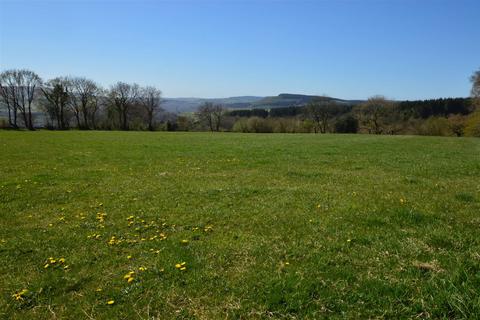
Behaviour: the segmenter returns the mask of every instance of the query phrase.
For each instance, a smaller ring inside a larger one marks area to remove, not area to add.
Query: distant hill
[[[250,108],[251,104],[259,100],[263,99],[263,97],[251,96],[237,96],[239,97],[219,98],[164,98],[162,106],[166,111],[177,113],[186,112],[190,112],[195,111],[198,107],[206,102],[211,102],[217,104],[221,104],[230,109],[235,109]]]
[[[336,98],[311,95],[291,94],[283,93],[276,96],[266,97],[262,99],[252,103],[251,108],[262,108],[266,109],[282,107],[297,106],[303,106],[310,102],[313,98],[318,98],[322,99],[326,101],[334,101],[338,103],[351,104],[357,104],[363,102],[359,100],[345,100]]]
[[[282,93],[277,96],[257,97],[259,96],[244,96],[225,98],[214,98],[210,99],[204,98],[165,98],[163,102],[163,108],[170,112],[178,113],[195,111],[199,106],[206,102],[222,104],[229,109],[247,109],[260,108],[267,109],[294,106],[302,106],[306,104],[314,98],[322,98],[328,101],[335,101],[339,103],[350,104],[357,104],[363,102],[360,100],[346,100],[329,97],[323,97],[312,95],[307,95]]]

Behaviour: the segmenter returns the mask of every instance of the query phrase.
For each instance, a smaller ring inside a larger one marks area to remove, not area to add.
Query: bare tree
[[[99,86],[98,85],[96,95],[93,95],[90,106],[90,112],[89,117],[90,115],[90,121],[92,129],[97,129],[96,119],[97,117],[97,113],[102,105],[104,105],[105,99],[104,97],[106,93],[104,89]]]
[[[470,79],[472,83],[471,95],[476,101],[477,106],[480,108],[480,68],[478,71],[474,72]]]
[[[70,101],[76,117],[78,127],[82,129],[90,129],[90,122],[94,121],[95,115],[98,108],[98,95],[100,92],[99,86],[94,81],[80,77],[77,77],[70,79],[71,84]]]
[[[314,99],[308,103],[305,109],[306,114],[314,123],[313,127],[315,133],[319,132],[326,133],[328,129],[331,120],[334,115],[338,112],[338,108],[335,102],[331,101],[326,101],[325,98],[318,98]]]
[[[42,87],[42,92],[47,100],[47,104],[43,105],[52,121],[57,121],[57,129],[63,130],[67,129],[69,125],[69,114],[68,105],[70,101],[70,87],[71,83],[69,79],[60,77],[47,81],[47,83],[43,89]]]
[[[136,84],[129,84],[121,82],[118,82],[110,88],[109,94],[108,96],[110,104],[118,114],[120,128],[123,130],[129,130],[129,114],[130,110],[135,104],[139,94],[139,86]]]
[[[154,129],[154,121],[156,113],[162,110],[160,106],[161,106],[161,91],[157,88],[150,86],[141,89],[140,94],[140,102],[141,106],[145,109],[148,125],[148,130],[153,131]]]
[[[40,77],[36,73],[32,71],[23,69],[18,72],[18,78],[17,85],[19,88],[20,93],[18,101],[18,106],[21,113],[22,113],[25,125],[29,130],[34,130],[33,120],[32,113],[32,104],[35,97],[36,88],[41,85],[42,81]]]
[[[198,108],[197,115],[200,121],[207,125],[211,131],[220,131],[221,123],[225,112],[225,108],[219,104],[215,105],[211,102],[207,102]]]
[[[359,117],[360,122],[366,127],[369,133],[377,134],[381,134],[384,130],[384,126],[383,119],[388,110],[392,105],[392,103],[382,96],[373,96],[363,103],[356,108],[356,112]]]
[[[21,113],[25,127],[30,130],[34,130],[32,111],[32,105],[34,100],[37,87],[41,85],[42,80],[35,72],[25,69],[20,70],[10,70],[6,71],[1,74],[1,88],[0,92],[4,102],[7,106],[9,113],[9,120],[12,127],[17,128],[17,112]]]
[[[9,123],[10,127],[14,128],[18,128],[17,121],[18,108],[17,99],[17,88],[16,83],[15,70],[8,70],[0,73],[0,95],[4,104],[7,107]]]

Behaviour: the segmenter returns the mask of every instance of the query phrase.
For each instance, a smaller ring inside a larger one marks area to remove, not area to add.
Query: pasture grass
[[[352,135],[110,132],[4,132],[0,133],[0,316],[9,319],[218,319],[421,318],[477,318],[480,312],[480,139],[397,136]]]

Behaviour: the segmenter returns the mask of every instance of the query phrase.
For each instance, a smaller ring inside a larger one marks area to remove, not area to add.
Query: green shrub
[[[466,124],[466,117],[462,115],[454,114],[456,115],[450,115],[448,118],[449,126],[454,135],[458,136],[459,137],[464,135],[464,132]]]
[[[453,133],[450,127],[449,121],[445,118],[441,117],[430,117],[423,123],[419,129],[419,134],[423,135],[434,136],[452,136]]]
[[[237,132],[248,133],[248,127],[247,123],[248,119],[246,118],[239,118],[234,124],[232,130],[232,131]]]
[[[464,131],[466,136],[479,137],[480,137],[480,110],[477,110],[477,111],[471,114],[466,121],[465,129]]]
[[[257,133],[272,133],[273,131],[273,127],[271,122],[270,121],[263,118],[257,117],[250,117],[247,122],[248,132]]]

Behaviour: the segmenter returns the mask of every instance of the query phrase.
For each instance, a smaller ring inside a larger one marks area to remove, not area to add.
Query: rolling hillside
[[[178,113],[195,111],[202,103],[209,102],[222,104],[229,109],[241,109],[262,108],[267,109],[292,106],[302,106],[308,103],[312,99],[318,97],[314,95],[307,95],[282,93],[277,96],[258,97],[256,96],[245,96],[225,98],[214,98],[210,99],[206,98],[165,98],[163,104],[163,108],[170,112]],[[346,100],[335,98],[325,97],[326,100],[330,100],[342,103],[356,104],[361,102],[361,100]]]

